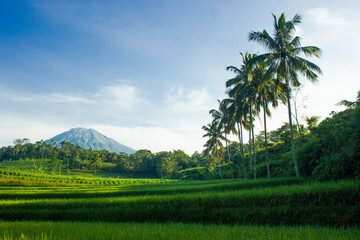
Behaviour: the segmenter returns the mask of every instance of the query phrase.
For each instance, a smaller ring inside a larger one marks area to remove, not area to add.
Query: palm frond
[[[294,37],[292,41],[289,43],[287,47],[290,51],[295,48],[299,48],[301,45],[301,38],[299,36],[295,36],[297,37]]]
[[[335,105],[341,106],[345,106],[347,108],[352,108],[356,106],[356,102],[352,102],[347,100],[343,100],[341,101]]]
[[[289,57],[289,59],[296,59],[297,62],[301,62],[302,65],[312,71],[314,71],[320,74],[322,74],[322,72],[320,68],[320,67],[313,63],[303,58],[297,56],[295,57]]]
[[[226,71],[230,71],[235,73],[236,74],[240,74],[241,72],[242,71],[238,68],[234,66],[228,66],[227,68],[226,66]]]
[[[266,30],[263,30],[263,32],[255,32],[253,31],[249,33],[249,41],[254,41],[259,43],[269,50],[274,51],[280,48],[277,42],[268,34]]]
[[[302,84],[299,81],[297,71],[293,69],[290,66],[288,69],[288,74],[291,85],[295,87],[298,87]]]
[[[322,53],[320,48],[313,46],[309,46],[299,47],[299,46],[290,50],[290,51],[292,54],[293,55],[297,55],[299,53],[303,53],[308,57],[314,56],[318,58],[321,56],[321,52]]]

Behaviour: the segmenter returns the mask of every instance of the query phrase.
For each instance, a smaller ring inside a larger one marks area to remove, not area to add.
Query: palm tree
[[[228,88],[233,87],[228,90],[228,95],[236,100],[235,101],[243,104],[241,110],[245,113],[249,115],[248,117],[250,121],[249,138],[251,141],[251,131],[253,136],[254,126],[253,121],[254,117],[257,113],[257,109],[255,105],[258,94],[255,78],[255,69],[254,65],[250,65],[249,61],[257,55],[246,53],[244,54],[240,53],[243,59],[243,63],[240,69],[234,66],[230,66],[226,68],[229,71],[233,71],[237,76],[231,79],[226,82],[226,87]],[[252,137],[252,143],[250,142],[250,165],[252,162],[252,158],[253,156],[254,174],[254,178],[256,178],[256,155],[255,150],[254,137]],[[252,152],[254,154],[252,157]]]
[[[310,117],[306,117],[306,121],[308,126],[308,130],[311,132],[313,128],[317,126],[318,124],[318,120],[321,118],[318,116],[311,116],[313,117],[308,118]]]
[[[210,137],[204,146],[205,148],[205,154],[211,153],[212,155],[216,156],[218,162],[219,168],[219,174],[221,179],[223,179],[222,175],[221,166],[221,158],[223,150],[223,146],[221,142],[221,140],[225,140],[225,138],[222,134],[220,130],[219,129],[218,124],[219,123],[214,120],[212,123],[202,127],[203,130],[207,132],[202,136],[205,137]]]
[[[346,100],[342,100],[338,103],[336,105],[340,106],[344,106],[349,109],[352,108],[360,107],[360,89],[357,94],[357,98],[354,102]]]
[[[265,153],[267,169],[267,177],[270,178],[270,169],[268,153],[267,129],[266,120],[266,116],[271,117],[271,113],[269,107],[269,103],[271,103],[273,108],[278,106],[278,99],[285,103],[286,98],[284,90],[287,88],[281,83],[276,83],[276,80],[274,78],[274,69],[268,69],[265,62],[260,62],[260,61],[256,63],[256,77],[253,79],[259,82],[256,84],[258,87],[258,96],[257,101],[259,102],[255,105],[259,108],[257,109],[259,112],[261,107],[263,109],[264,119],[265,146]]]
[[[301,22],[301,16],[297,14],[289,21],[285,21],[285,14],[281,13],[279,20],[273,13],[274,23],[274,33],[272,38],[266,30],[259,32],[255,32],[253,31],[249,33],[249,41],[255,41],[263,45],[270,52],[265,54],[260,55],[251,60],[251,64],[261,61],[267,62],[269,69],[275,69],[277,81],[284,81],[287,87],[286,96],[287,94],[288,112],[291,135],[292,151],[296,177],[300,176],[296,157],[296,153],[292,125],[290,100],[291,92],[290,84],[296,87],[300,85],[298,73],[300,73],[312,82],[316,82],[318,78],[317,73],[321,73],[321,69],[315,64],[299,56],[300,55],[320,57],[321,51],[318,47],[312,46],[308,46],[302,47],[299,35],[294,37],[295,30],[295,26]]]
[[[237,133],[239,141],[240,147],[240,152],[242,156],[243,160],[243,177],[246,178],[246,169],[245,154],[243,140],[243,128],[247,129],[248,130],[249,129],[248,125],[246,121],[246,116],[245,105],[243,99],[229,97],[231,98],[229,98],[222,100],[228,104],[228,110],[230,117],[232,120],[232,124],[237,127],[236,133]]]
[[[224,133],[225,142],[227,151],[228,161],[228,165],[229,163],[232,178],[234,178],[234,176],[231,162],[229,150],[228,145],[229,140],[227,138],[227,134],[232,133],[236,133],[235,125],[234,124],[234,120],[231,115],[231,112],[229,111],[228,102],[223,100],[224,101],[217,100],[219,104],[219,110],[213,109],[208,112],[213,116],[215,122],[217,122],[219,131]]]

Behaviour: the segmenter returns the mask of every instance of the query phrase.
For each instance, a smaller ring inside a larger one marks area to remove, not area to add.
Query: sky
[[[360,84],[358,71],[360,64],[360,2],[356,0],[339,1],[335,0],[307,0],[299,1],[277,0],[270,1],[216,0],[147,0],[109,1],[52,0],[25,1],[1,0],[0,5],[0,146],[9,146],[16,138],[28,138],[33,142],[47,139],[75,127],[92,128],[134,149],[148,149],[154,152],[182,149],[189,154],[202,150],[206,141],[201,127],[212,121],[208,111],[218,107],[217,99],[226,98],[225,81],[235,76],[224,68],[231,65],[240,66],[241,62],[240,52],[265,53],[266,49],[254,42],[247,41],[249,32],[266,30],[272,34],[273,13],[278,16],[283,12],[289,20],[297,13],[302,16],[302,23],[298,25],[296,35],[301,37],[303,46],[316,46],[322,49],[322,58],[308,58],[324,71],[315,85],[306,79],[301,78],[302,87],[297,97],[301,122],[305,124],[304,116],[328,117],[331,111],[340,111],[345,108],[334,105],[344,99],[355,100]],[[274,130],[288,120],[286,105],[272,110],[272,118],[267,120],[269,130]],[[255,133],[263,130],[262,118],[255,123]]]

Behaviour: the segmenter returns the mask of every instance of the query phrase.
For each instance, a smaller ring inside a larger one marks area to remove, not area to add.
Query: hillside
[[[68,131],[62,133],[46,141],[47,143],[51,143],[53,140],[57,143],[61,143],[63,141],[69,142],[87,149],[101,150],[105,149],[109,151],[118,153],[123,152],[128,154],[135,153],[135,150],[120,143],[104,135],[93,129],[79,128],[73,128]]]

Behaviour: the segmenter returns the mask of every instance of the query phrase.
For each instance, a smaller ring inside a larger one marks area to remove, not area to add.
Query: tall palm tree
[[[234,129],[236,124],[236,132],[238,136],[240,147],[240,152],[243,159],[243,177],[246,178],[246,164],[244,147],[243,140],[243,128],[248,129],[249,129],[248,125],[246,121],[246,114],[245,105],[243,99],[230,97],[222,100],[228,104],[228,110],[230,117],[232,120],[233,125]]]
[[[268,153],[267,128],[266,121],[267,116],[271,117],[271,113],[269,107],[270,102],[273,107],[277,107],[279,98],[284,104],[286,99],[285,92],[286,88],[285,85],[280,82],[276,84],[276,80],[274,78],[274,69],[268,69],[265,62],[260,62],[260,61],[256,63],[256,76],[254,79],[259,82],[256,84],[258,88],[258,97],[256,100],[259,102],[255,105],[258,107],[258,112],[262,108],[264,116],[264,122],[265,144],[265,154],[267,169],[267,177],[270,178],[270,169]]]
[[[300,86],[298,73],[300,73],[312,82],[316,82],[318,78],[317,74],[321,73],[321,69],[315,64],[299,56],[301,55],[320,57],[321,51],[318,47],[312,46],[308,46],[302,47],[299,35],[294,37],[295,30],[295,26],[301,22],[301,16],[297,14],[289,21],[285,21],[285,14],[283,12],[278,19],[273,13],[274,23],[274,33],[272,38],[266,30],[259,32],[255,32],[253,31],[249,33],[249,41],[254,41],[263,45],[270,52],[257,56],[251,60],[251,64],[261,61],[267,62],[269,69],[275,69],[277,81],[284,81],[287,87],[287,98],[288,112],[291,135],[292,150],[295,172],[297,177],[300,176],[296,157],[296,153],[292,125],[290,100],[291,92],[291,86]]]
[[[229,163],[232,178],[234,178],[234,176],[231,162],[229,150],[228,145],[229,139],[228,141],[227,135],[230,133],[236,133],[235,125],[234,124],[234,120],[231,115],[231,113],[228,106],[228,102],[223,100],[222,101],[218,100],[219,106],[218,110],[214,109],[210,110],[209,112],[212,116],[213,117],[215,122],[217,122],[219,131],[223,133],[224,133],[225,142],[227,151],[228,161],[228,165]]]
[[[207,132],[202,136],[205,137],[209,137],[208,141],[204,144],[205,150],[205,154],[210,153],[216,157],[218,162],[219,168],[219,174],[221,179],[223,179],[222,175],[221,166],[221,158],[223,150],[223,146],[221,140],[225,140],[225,138],[220,131],[218,126],[218,122],[214,120],[212,123],[202,127],[203,130]]]
[[[243,63],[240,68],[232,66],[227,67],[226,69],[235,73],[236,77],[229,79],[226,83],[226,88],[232,88],[228,90],[228,95],[233,98],[234,98],[236,102],[242,102],[242,109],[245,113],[249,114],[250,126],[250,133],[249,135],[251,140],[251,132],[253,132],[254,125],[253,123],[254,117],[257,113],[255,105],[257,103],[256,99],[258,95],[256,83],[255,79],[255,69],[254,65],[250,65],[250,60],[257,55],[246,53],[244,54],[240,53],[243,59]],[[250,165],[252,161],[254,164],[254,178],[256,178],[256,160],[254,140],[252,136],[252,142],[250,148]],[[254,154],[252,157],[252,152]]]

